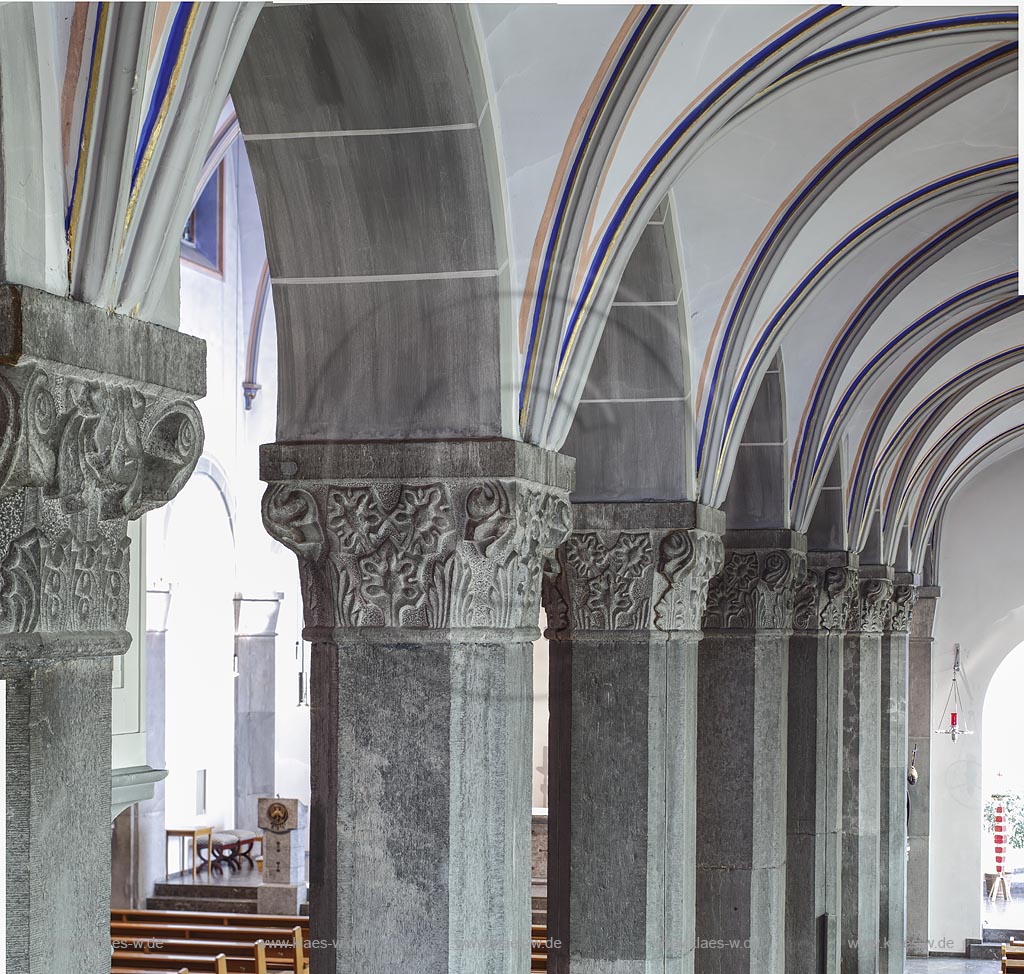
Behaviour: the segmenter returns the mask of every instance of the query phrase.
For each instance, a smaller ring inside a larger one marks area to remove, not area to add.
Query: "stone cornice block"
[[[723,511],[691,501],[674,502],[573,503],[573,531],[591,531],[668,530],[681,530],[696,529],[723,536],[726,526],[726,517]]]
[[[21,285],[0,283],[0,365],[19,365],[29,362],[49,364],[57,368],[92,373],[107,380],[120,379],[139,386],[146,393],[173,392],[188,400],[202,398],[206,393],[206,345],[202,340],[175,330],[105,311],[96,307]]]
[[[755,550],[769,550],[773,549],[793,551],[807,555],[807,541],[805,535],[790,529],[766,529],[750,529],[726,530],[724,537],[724,543],[727,550]]]
[[[260,476],[266,482],[404,481],[409,482],[436,480],[514,479],[571,493],[575,486],[575,462],[573,458],[510,439],[399,441],[342,441],[263,444],[260,451]]]

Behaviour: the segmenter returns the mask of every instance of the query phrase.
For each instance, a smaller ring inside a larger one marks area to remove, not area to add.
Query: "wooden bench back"
[[[166,911],[111,909],[111,922],[154,922],[184,925],[218,925],[238,927],[249,926],[261,926],[275,928],[285,927],[289,930],[299,925],[304,931],[308,931],[310,917],[301,915],[295,916],[248,914],[190,911]]]
[[[257,940],[278,940],[288,938],[298,929],[300,936],[305,936],[301,927],[284,925],[270,927],[250,926],[191,925],[159,923],[113,922],[110,927],[112,939],[129,941],[143,938],[207,941],[224,940],[246,942],[252,944]]]
[[[112,974],[157,974],[161,971],[171,971],[176,970],[184,974],[228,974],[227,958],[223,954],[215,956],[199,958],[159,957],[127,951],[115,951],[112,960]],[[257,971],[254,960],[250,960],[244,970],[257,974],[266,973]],[[240,971],[244,968],[235,968]]]

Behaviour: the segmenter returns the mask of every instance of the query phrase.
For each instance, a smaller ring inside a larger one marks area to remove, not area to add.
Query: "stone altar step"
[[[147,910],[174,910],[204,912],[222,912],[248,914],[257,914],[257,885],[207,884],[177,883],[155,883],[154,896],[147,899]]]
[[[985,942],[970,938],[967,942],[967,957],[970,959],[992,959],[999,960],[1001,956],[1001,943],[991,942]]]
[[[1011,940],[1020,941],[1024,941],[1024,930],[1018,929],[985,927],[983,931],[982,942],[987,943],[1008,944]]]

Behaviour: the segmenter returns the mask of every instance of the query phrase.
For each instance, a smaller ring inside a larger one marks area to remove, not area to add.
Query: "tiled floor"
[[[1000,970],[1000,962],[993,960],[969,960],[961,958],[933,958],[923,959],[908,959],[906,969],[907,974],[991,974]]]

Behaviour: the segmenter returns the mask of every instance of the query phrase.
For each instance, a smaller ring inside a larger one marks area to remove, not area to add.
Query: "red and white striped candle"
[[[997,803],[994,815],[994,827],[993,831],[994,835],[995,853],[996,873],[1001,874],[1004,870],[1006,842],[1006,830],[1004,809],[1001,803]]]

